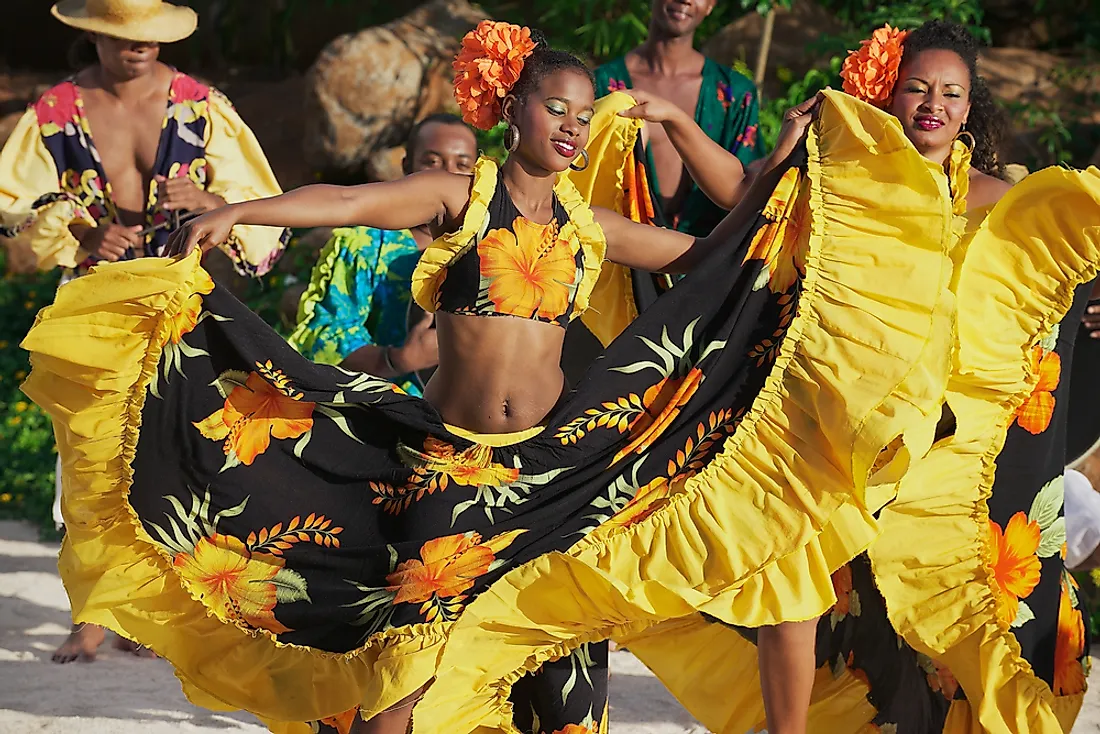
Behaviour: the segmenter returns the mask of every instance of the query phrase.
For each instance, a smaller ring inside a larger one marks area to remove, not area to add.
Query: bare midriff
[[[492,434],[521,431],[540,425],[555,406],[564,392],[565,382],[560,363],[565,330],[557,325],[522,318],[461,315],[440,312],[436,314],[439,350],[439,366],[425,390],[425,398],[438,410],[444,422],[469,431]]]

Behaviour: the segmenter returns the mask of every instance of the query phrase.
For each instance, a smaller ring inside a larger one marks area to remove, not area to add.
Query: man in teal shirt
[[[598,95],[635,88],[650,92],[673,102],[689,113],[710,138],[735,155],[747,166],[765,154],[758,137],[758,99],[756,87],[750,79],[705,57],[693,47],[695,31],[714,8],[717,0],[653,0],[648,39],[633,51],[598,68],[595,73]],[[649,142],[646,148],[646,166],[657,223],[696,236],[707,236],[727,213],[709,200],[692,180],[661,126],[649,126]]]

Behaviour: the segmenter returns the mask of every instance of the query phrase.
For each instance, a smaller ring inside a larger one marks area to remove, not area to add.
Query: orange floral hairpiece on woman
[[[887,25],[875,31],[870,39],[862,41],[859,49],[850,52],[843,65],[841,76],[845,92],[875,106],[884,107],[890,99],[898,78],[898,72],[903,53],[903,43],[909,31],[903,31]]]
[[[532,40],[529,28],[502,22],[485,20],[463,37],[461,50],[453,62],[455,72],[454,93],[464,121],[482,130],[489,130],[502,119],[501,101],[519,79],[525,60],[534,50],[536,43]]]

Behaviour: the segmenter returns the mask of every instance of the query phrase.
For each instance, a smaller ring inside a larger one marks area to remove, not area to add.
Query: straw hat
[[[169,43],[181,40],[191,35],[197,27],[198,19],[194,10],[157,0],[63,0],[54,5],[51,10],[52,15],[66,25],[82,30],[133,41]]]

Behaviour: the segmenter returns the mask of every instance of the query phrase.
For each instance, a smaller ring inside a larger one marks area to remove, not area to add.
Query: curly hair
[[[984,173],[1003,178],[1004,163],[1001,157],[1001,147],[1009,136],[1010,128],[1008,118],[995,100],[987,84],[977,72],[977,59],[981,46],[977,39],[962,25],[942,20],[931,20],[909,33],[903,44],[902,66],[913,57],[926,50],[946,50],[956,53],[967,66],[971,79],[970,99],[971,109],[966,125],[968,131],[974,136],[975,146],[972,156],[972,165]]]
[[[539,30],[531,29],[531,38],[537,44],[534,50],[524,63],[523,69],[517,81],[510,91],[518,100],[523,100],[538,88],[545,78],[561,70],[571,70],[585,76],[595,88],[595,80],[592,72],[583,61],[571,53],[551,48],[546,38]]]

